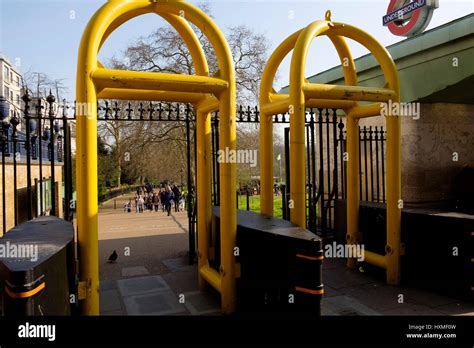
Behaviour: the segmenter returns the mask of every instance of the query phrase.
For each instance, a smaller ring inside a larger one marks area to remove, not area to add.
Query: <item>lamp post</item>
[[[0,96],[0,117],[2,132],[0,138],[1,142],[2,160],[2,202],[3,210],[2,208],[3,213],[2,217],[3,231],[3,236],[6,232],[6,211],[5,206],[6,208],[5,185],[5,145],[8,138],[8,122],[10,107],[5,98]]]
[[[32,128],[32,122],[36,121],[30,118],[29,109],[29,103],[32,102],[27,89],[26,92],[21,99],[24,101],[24,113],[26,129],[25,150],[26,148],[27,182],[27,214],[28,220],[32,220],[32,201],[31,178],[31,139],[31,135],[36,128],[36,122]]]
[[[49,162],[50,160],[51,162],[51,153],[52,155],[51,146],[52,148],[51,141],[51,130],[49,126],[45,126],[41,138],[47,145],[48,154],[47,154]],[[42,210],[42,216],[47,210],[50,203],[51,205],[51,200],[48,201],[46,197],[47,197],[48,191],[46,183],[46,174],[45,177],[42,176],[41,187],[44,187],[42,195],[44,195],[43,199],[44,203]],[[41,151],[40,157],[42,161],[43,155]],[[40,146],[42,152],[42,150],[43,150],[42,145]],[[52,215],[52,211],[50,211],[50,215]],[[51,188],[50,186],[50,190],[49,194],[51,192]],[[42,164],[40,164],[40,165],[42,169]]]
[[[37,148],[37,144],[36,142],[38,138],[37,131],[38,126],[37,128],[38,122],[34,119],[30,119],[29,123],[29,127],[26,128],[29,129],[30,134],[29,138],[30,140],[31,152],[31,156],[33,160],[37,160],[38,158]]]
[[[50,124],[49,128],[50,142],[49,141],[50,149],[50,166],[51,188],[51,215],[55,216],[57,215],[56,208],[56,200],[55,177],[55,152],[54,148],[57,137],[55,133],[57,128],[59,132],[59,126],[58,122],[56,127],[54,107],[55,98],[52,94],[51,89],[50,92],[46,99],[49,105],[49,115],[48,113]]]
[[[44,200],[43,179],[43,167],[42,163],[43,157],[43,147],[42,143],[44,135],[42,134],[43,130],[43,123],[42,119],[44,106],[42,104],[42,98],[37,98],[36,112],[38,123],[37,125],[36,138],[38,141],[38,148],[39,180],[39,195],[40,197],[39,214],[41,217],[44,213],[44,203],[43,205]],[[34,143],[36,146],[36,141]]]
[[[17,131],[17,127],[20,122],[20,120],[16,111],[13,116],[10,120],[10,124],[12,125],[12,131],[13,153],[13,171],[14,171],[13,175],[14,181],[13,185],[14,185],[14,224],[16,227],[18,220],[18,216],[17,207],[18,209],[17,200],[17,144],[18,138]]]
[[[61,128],[59,124],[59,121],[56,121],[55,128],[55,133],[57,134],[56,138],[57,148],[57,158],[59,162],[63,162],[63,139],[64,137],[62,133],[60,132]]]

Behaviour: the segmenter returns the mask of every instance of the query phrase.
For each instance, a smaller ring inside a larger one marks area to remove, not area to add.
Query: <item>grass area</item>
[[[253,196],[249,196],[249,210],[252,211],[256,212],[260,212],[260,197],[259,195],[255,195]],[[280,218],[282,218],[282,196],[274,196],[274,216]],[[247,209],[246,196],[244,195],[240,196],[240,194],[238,198],[239,202],[239,209],[241,210],[245,210]]]
[[[260,212],[260,195],[255,195],[253,196],[249,196],[249,211]],[[282,196],[274,196],[274,216],[282,219]],[[246,198],[245,194],[238,197],[239,201],[239,210],[247,210]],[[318,208],[318,205],[316,205],[316,213]],[[307,210],[307,214],[309,214],[309,210]],[[317,213],[315,217],[317,217]]]

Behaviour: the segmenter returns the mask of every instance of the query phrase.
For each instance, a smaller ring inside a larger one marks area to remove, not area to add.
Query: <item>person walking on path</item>
[[[177,185],[173,185],[172,190],[174,198],[175,213],[179,211],[179,204],[180,194],[181,196],[180,191]]]
[[[162,208],[163,213],[165,210],[165,193],[166,189],[161,189],[160,194],[160,200]]]
[[[171,186],[167,186],[165,191],[164,194],[164,205],[167,212],[167,215],[170,216],[171,209],[171,205],[174,198],[174,196],[173,192],[170,187]]]
[[[139,213],[139,194],[136,194],[134,199],[135,203],[136,214],[137,213]]]
[[[157,212],[159,208],[159,193],[155,192],[153,194],[153,199],[154,211]]]
[[[153,197],[152,193],[150,193],[148,194],[147,203],[147,208],[151,213],[153,210]]]
[[[138,198],[138,211],[139,213],[143,213],[144,209],[144,200],[142,196],[140,195]]]

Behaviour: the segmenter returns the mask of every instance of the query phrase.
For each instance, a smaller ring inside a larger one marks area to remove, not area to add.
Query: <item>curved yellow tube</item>
[[[214,93],[218,99],[220,115],[220,148],[236,149],[235,113],[235,75],[230,48],[222,33],[211,19],[199,9],[183,1],[177,0],[160,0],[151,2],[146,0],[122,1],[112,0],[102,6],[90,20],[82,36],[78,57],[76,98],[77,102],[92,107],[80,107],[77,116],[77,209],[78,241],[80,253],[80,281],[86,282],[86,299],[80,304],[84,314],[99,315],[98,225],[97,180],[97,111],[95,107],[100,90],[102,96],[114,96],[125,97],[128,92],[132,98],[145,97],[149,99],[160,94],[169,99],[173,98],[169,91],[176,91],[176,98],[194,102],[197,115],[207,124],[208,113],[199,110],[205,99],[210,106],[214,99],[208,93]],[[122,24],[132,18],[147,13],[155,13],[160,15],[176,29],[187,45],[193,60],[197,76],[180,75],[170,76],[164,74],[120,71],[116,72],[104,68],[97,59],[99,49],[111,33]],[[236,242],[236,214],[235,207],[236,167],[234,163],[221,163],[221,216],[221,281],[222,309],[224,313],[231,313],[235,308],[235,260],[233,252]],[[188,20],[202,31],[213,47],[217,58],[220,74],[218,78],[208,77],[208,67],[204,52],[195,33],[189,25]],[[211,213],[211,205],[198,204],[198,221],[207,221]],[[198,142],[204,146],[203,153],[210,153],[210,143],[207,139],[206,126]],[[206,173],[209,159],[198,156],[198,166]],[[205,235],[210,231],[207,223],[198,233]],[[199,256],[206,256],[202,249],[209,246],[200,245]],[[161,83],[163,88],[157,92],[155,83]],[[210,192],[201,196],[205,198]]]
[[[260,90],[261,125],[260,149],[261,157],[261,212],[270,216],[273,212],[273,185],[272,116],[277,113],[290,111],[290,196],[293,208],[290,213],[291,221],[304,228],[306,224],[305,194],[305,144],[304,140],[305,112],[307,107],[342,108],[347,116],[347,151],[349,158],[347,166],[347,241],[351,244],[360,243],[358,227],[359,202],[358,141],[358,119],[364,117],[378,116],[380,109],[380,103],[358,106],[360,100],[399,102],[400,90],[397,69],[387,50],[369,34],[355,27],[346,24],[332,22],[329,10],[325,20],[313,22],[305,28],[296,32],[283,41],[272,54],[263,72]],[[389,114],[386,119],[387,129],[387,255],[373,255],[367,261],[377,265],[386,264],[388,284],[398,284],[400,279],[400,210],[397,205],[401,195],[401,181],[400,166],[401,160],[400,119]],[[345,85],[337,86],[311,84],[306,81],[304,75],[305,62],[312,39],[320,35],[327,35],[337,49],[343,70]],[[345,38],[350,38],[368,48],[380,65],[384,75],[386,83],[384,88],[358,87],[356,68]],[[290,71],[289,95],[277,95],[271,88],[277,70],[283,58],[293,49]],[[351,258],[347,264],[353,268],[357,262]]]

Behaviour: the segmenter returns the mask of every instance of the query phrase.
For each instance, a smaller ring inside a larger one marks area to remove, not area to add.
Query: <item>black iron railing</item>
[[[73,201],[72,174],[71,123],[75,121],[77,108],[90,106],[64,102],[60,105],[55,103],[54,97],[50,94],[45,101],[36,98],[34,106],[31,97],[26,94],[23,98],[24,104],[22,115],[8,121],[2,116],[3,121],[1,129],[0,150],[2,157],[2,175],[3,229],[6,230],[6,184],[5,166],[13,164],[14,168],[13,182],[15,221],[15,225],[20,222],[18,218],[18,209],[27,209],[26,220],[46,213],[57,215],[58,199],[54,166],[58,164],[62,166],[64,185],[64,199],[63,204],[64,218],[71,222],[75,205]],[[335,201],[346,197],[346,142],[344,118],[340,110],[328,109],[308,109],[306,115],[306,170],[307,204],[307,228],[316,233],[325,235],[334,229]],[[194,140],[195,126],[194,111],[192,105],[180,103],[121,101],[101,101],[96,104],[98,121],[137,122],[149,121],[168,122],[182,122],[186,130],[186,143],[187,187],[196,193],[192,178],[191,159],[196,153]],[[386,133],[383,127],[361,127],[359,140],[360,198],[364,201],[385,202],[385,149]],[[219,205],[219,178],[220,170],[217,158],[219,139],[219,116],[217,112],[211,114],[212,177],[212,200],[214,205]],[[290,219],[291,210],[287,208],[290,189],[289,176],[289,126],[283,130],[285,143],[285,181],[281,188],[283,203],[283,219]],[[187,195],[190,238],[190,251],[195,249],[196,204],[194,195]],[[239,123],[259,123],[259,108],[238,106],[235,120]],[[18,195],[19,189],[17,179],[17,164],[26,162],[27,175],[26,195],[22,195],[20,203]],[[43,183],[45,179],[51,181],[48,203],[50,211],[45,210]],[[273,123],[278,124],[289,124],[290,117],[288,113],[273,115]],[[38,166],[38,178],[43,179],[32,181],[32,166]],[[44,166],[51,167],[50,178],[43,178]],[[15,124],[24,123],[25,132],[16,131]],[[190,252],[190,260],[195,256]]]
[[[344,118],[338,115],[340,110],[330,109],[308,109],[306,115],[306,147],[307,229],[325,236],[333,231],[335,214],[335,200],[346,198],[346,162],[348,158],[346,151],[346,136]],[[359,127],[361,152],[359,158],[360,178],[360,199],[366,201],[385,202],[385,150],[386,132],[383,127]],[[217,155],[219,140],[219,120],[218,113],[213,113],[211,120],[211,143],[213,156],[212,167],[213,204],[219,205],[219,166],[217,160]],[[281,187],[283,203],[282,217],[290,220],[289,195],[290,190],[289,143],[290,136],[289,127],[284,127],[285,155],[285,182]],[[257,107],[238,107],[237,122],[244,123],[259,123],[259,111]],[[289,113],[273,115],[274,124],[289,124]]]

